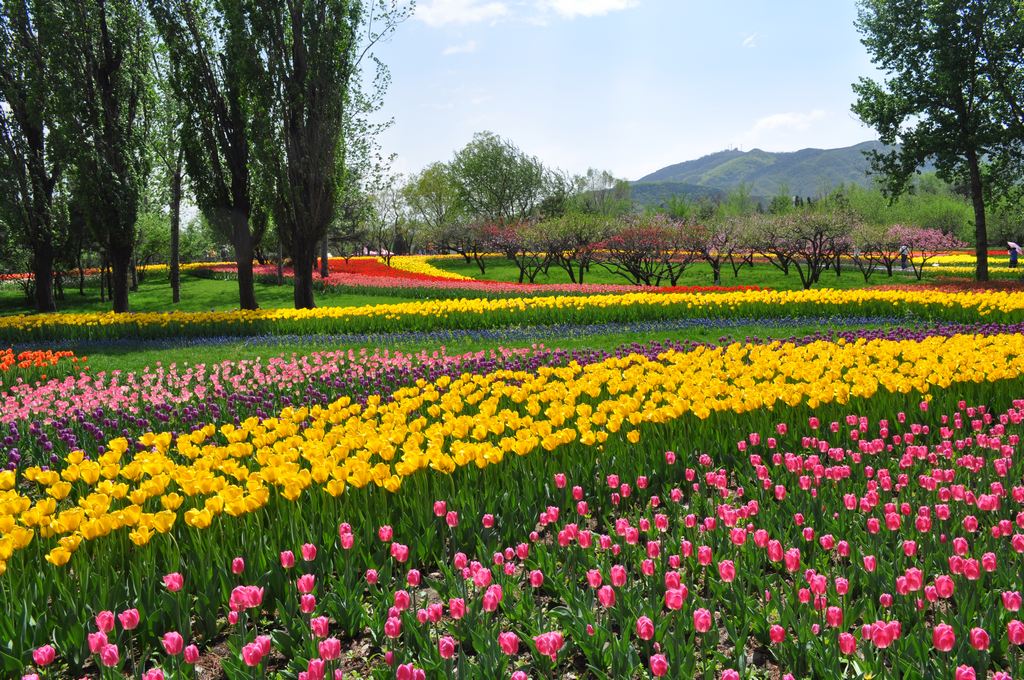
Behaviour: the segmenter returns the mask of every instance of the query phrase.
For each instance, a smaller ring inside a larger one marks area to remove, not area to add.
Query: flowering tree
[[[872,226],[863,226],[856,229],[851,237],[854,245],[853,254],[853,260],[867,282],[871,275],[880,268],[884,268],[888,276],[892,277],[894,265],[899,259],[901,246],[900,241],[893,236],[891,228]]]
[[[819,279],[822,272],[837,262],[839,257],[852,249],[849,234],[852,217],[843,211],[820,210],[806,210],[783,215],[765,216],[759,223],[757,229],[758,250],[774,265],[788,275],[791,267],[796,269],[804,289],[810,289]],[[842,270],[836,265],[837,274]]]
[[[525,221],[506,224],[495,224],[485,228],[486,241],[516,264],[519,270],[518,283],[534,283],[537,276],[542,271],[546,273],[551,263],[551,254],[550,241],[545,235],[545,231],[534,222]]]
[[[545,222],[542,227],[547,236],[552,262],[566,271],[572,283],[583,284],[585,275],[598,256],[596,245],[613,233],[616,224],[613,220],[604,216],[579,212],[569,212],[560,217]]]
[[[694,226],[693,231],[694,238],[698,241],[701,258],[711,266],[715,285],[721,284],[721,269],[724,262],[728,261],[731,265],[735,276],[738,276],[739,270],[745,262],[752,261],[753,251],[745,247],[744,224],[742,218],[726,217],[712,222],[707,226]]]
[[[901,225],[895,225],[888,230],[889,238],[907,248],[907,257],[917,279],[922,279],[924,266],[930,259],[946,251],[965,248],[965,244],[954,236],[946,234],[937,229],[916,227]]]
[[[686,268],[701,256],[700,241],[696,227],[659,216],[634,218],[624,229],[597,245],[600,252],[599,264],[608,270],[625,278],[634,284],[659,286],[665,279],[674,287]]]

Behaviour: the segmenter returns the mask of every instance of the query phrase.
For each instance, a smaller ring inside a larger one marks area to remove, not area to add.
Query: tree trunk
[[[180,300],[180,210],[182,194],[182,153],[179,151],[171,179],[170,196],[170,215],[171,219],[169,276],[172,293],[172,304],[178,304]]]
[[[299,238],[297,234],[293,241],[292,253],[294,284],[294,304],[296,309],[311,309],[315,307],[313,292],[313,268],[317,241],[312,239]]]
[[[112,274],[112,285],[111,296],[113,303],[113,311],[117,313],[125,313],[129,311],[129,278],[132,256],[132,249],[130,245],[112,246],[110,255]]]
[[[279,286],[284,284],[284,246],[283,241],[279,237],[278,242],[277,274],[277,283]]]
[[[973,149],[967,154],[969,170],[972,202],[974,211],[975,221],[976,281],[989,281],[987,250],[987,232],[982,179],[979,164],[978,153]]]
[[[320,249],[320,275],[323,280],[329,277],[328,246],[328,239],[325,235],[321,242]]]
[[[35,279],[35,288],[34,297],[36,312],[56,312],[56,306],[53,291],[53,275],[54,249],[52,243],[48,240],[36,244],[33,250],[33,275]]]
[[[258,309],[254,288],[253,264],[253,245],[252,238],[249,228],[248,217],[241,213],[232,216],[233,234],[233,241],[237,270],[237,275],[239,290],[239,304],[241,309],[253,310]]]
[[[105,253],[100,260],[99,276],[100,294],[100,302],[103,303],[106,299],[105,295],[106,285],[107,257]]]
[[[130,260],[129,270],[130,268],[130,278],[131,282],[130,289],[133,292],[138,291],[139,280],[138,275],[138,267],[136,259],[133,256]]]
[[[82,254],[82,247],[80,243],[78,251],[77,262],[79,277],[79,293],[81,297],[85,295],[84,287],[85,285],[85,276],[83,259]]]

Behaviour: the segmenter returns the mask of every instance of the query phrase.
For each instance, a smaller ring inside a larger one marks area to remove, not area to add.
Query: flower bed
[[[622,284],[538,284],[477,280],[442,270],[429,264],[426,256],[394,256],[390,267],[376,257],[360,257],[329,260],[330,275],[326,279],[316,276],[314,282],[325,289],[350,288],[378,291],[422,291],[425,296],[441,293],[476,293],[488,295],[518,295],[562,293],[581,294],[651,292],[716,292],[746,290],[759,290],[759,286],[697,286],[653,287]],[[254,272],[260,279],[268,281],[277,277],[276,265],[255,265]],[[235,266],[228,263],[208,269],[212,272],[224,276],[235,276]],[[284,276],[291,278],[294,273],[289,266],[283,269]]]
[[[242,335],[331,333],[343,329],[348,332],[388,332],[433,329],[490,328],[512,325],[543,325],[570,322],[579,324],[681,318],[728,316],[789,317],[836,313],[885,316],[897,312],[944,321],[1018,321],[1024,311],[1024,297],[1010,293],[997,292],[953,294],[935,291],[894,291],[817,289],[808,291],[750,291],[719,293],[633,293],[617,295],[566,296],[445,300],[370,306],[304,310],[278,309],[185,313],[95,313],[9,316],[0,318],[0,337],[18,342],[41,338],[51,341],[64,338],[79,339],[178,337],[227,334]]]
[[[56,351],[50,350],[27,350],[15,352],[12,348],[0,349],[0,391],[11,385],[18,386],[40,380],[45,381],[50,376],[72,371],[77,372],[87,370],[86,357],[77,357],[73,351],[65,350]],[[0,412],[0,420],[4,416]]]
[[[1011,617],[979,596],[1014,589],[1018,494],[1011,487],[1024,471],[1014,455],[1022,405],[1008,402],[1024,385],[1024,335],[967,335],[916,339],[744,345],[608,357],[593,363],[437,377],[361,403],[345,396],[328,405],[298,404],[273,417],[211,424],[188,433],[157,431],[106,441],[102,452],[69,455],[52,469],[0,473],[0,553],[6,564],[0,636],[17,644],[0,659],[10,669],[29,664],[32,650],[52,641],[67,669],[97,664],[180,667],[186,641],[206,650],[226,629],[237,672],[271,663],[310,673],[311,657],[337,667],[329,632],[367,640],[375,668],[415,666],[441,676],[457,660],[471,677],[499,677],[514,670],[559,674],[588,666],[624,673],[732,669],[745,672],[757,650],[781,671],[833,676],[854,661],[874,673],[944,660],[1008,670],[1021,661],[1003,633]],[[938,619],[954,622],[960,642],[949,657],[929,656],[926,638]],[[963,597],[915,600],[943,574],[952,574]],[[126,631],[91,613],[137,609],[144,624]],[[787,569],[757,529],[784,550],[801,550],[800,568]],[[289,567],[278,556],[309,542],[319,554]],[[988,657],[965,645],[972,627],[988,631]],[[930,529],[912,523],[900,504],[929,507]],[[496,633],[515,632],[521,651],[505,655]],[[461,551],[493,566],[452,569]],[[564,471],[585,497],[571,500],[555,473]],[[882,565],[877,578],[857,571],[866,554]],[[160,573],[184,573],[170,592],[156,584]],[[547,575],[547,589],[533,590],[526,578],[535,569]],[[631,485],[599,490],[598,481],[614,473]],[[967,553],[938,538],[938,528],[966,541]],[[648,492],[666,505],[666,531],[661,527]],[[411,609],[394,599],[400,582],[408,583]],[[601,592],[618,563],[626,580]],[[655,639],[635,627],[641,615],[651,618]],[[130,582],[105,577],[130,562]],[[993,553],[995,569],[964,563]],[[829,427],[796,430],[811,414]],[[462,598],[468,613],[453,616],[450,598]],[[844,621],[834,625],[827,606],[844,607]],[[921,410],[904,423],[898,412],[920,402]],[[967,412],[956,397],[990,407]],[[783,627],[784,638],[771,647],[772,625]],[[660,454],[668,447],[680,453],[671,463]],[[578,543],[583,530],[592,533],[589,546]],[[885,622],[901,620],[900,636]],[[591,589],[594,568],[603,582]]]

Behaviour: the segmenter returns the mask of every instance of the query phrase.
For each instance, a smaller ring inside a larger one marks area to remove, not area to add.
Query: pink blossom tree
[[[891,241],[899,243],[901,247],[906,247],[908,260],[918,281],[922,278],[925,265],[931,259],[947,251],[965,248],[965,244],[954,236],[946,234],[937,229],[900,225],[893,225],[888,232],[888,236]]]

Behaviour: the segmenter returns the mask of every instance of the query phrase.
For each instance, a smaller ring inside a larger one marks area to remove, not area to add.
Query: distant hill
[[[665,204],[671,197],[682,195],[694,201],[705,198],[716,201],[724,197],[726,192],[720,189],[679,182],[666,181],[664,182],[637,182],[631,184],[631,199],[637,204],[644,206],[656,206]]]
[[[674,188],[680,193],[693,197],[722,194],[742,184],[746,185],[751,195],[762,198],[776,196],[784,186],[791,195],[816,197],[841,184],[870,185],[868,173],[869,164],[863,153],[868,150],[886,150],[886,146],[875,140],[848,147],[835,149],[805,149],[793,152],[768,152],[758,149],[745,152],[737,150],[726,150],[663,168],[632,183],[632,190],[635,201],[642,204],[658,203],[665,199],[647,200],[656,196],[670,195]]]

